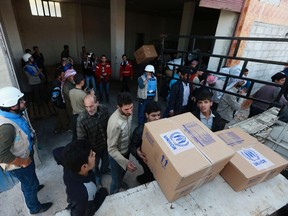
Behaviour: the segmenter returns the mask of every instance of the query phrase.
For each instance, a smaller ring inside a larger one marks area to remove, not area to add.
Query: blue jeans
[[[28,208],[32,214],[38,212],[41,206],[41,205],[38,199],[37,194],[39,186],[39,181],[36,175],[35,170],[35,165],[33,160],[32,162],[28,167],[24,168],[22,168],[10,171],[9,170],[10,174],[17,178],[21,183],[21,189],[23,193],[25,200],[25,202]]]
[[[146,120],[145,113],[145,108],[148,103],[154,99],[152,98],[150,99],[139,99],[138,112],[138,125],[144,124]]]
[[[112,180],[110,188],[110,194],[114,194],[118,192],[119,192],[120,188],[121,188],[123,179],[126,172],[113,158],[109,155],[109,157],[111,168],[111,174]],[[126,158],[128,158],[127,156]]]
[[[104,149],[104,150],[96,152],[96,159],[95,168],[96,184],[98,185],[102,185],[101,180],[101,173],[103,174],[107,172],[108,171],[109,163],[108,154],[107,149]],[[99,164],[101,158],[101,167],[99,170]]]
[[[95,94],[96,96],[96,89],[97,91],[96,86],[96,84],[94,76],[92,75],[88,76],[90,75],[86,75],[85,79],[86,77],[86,87],[89,88],[90,84],[91,81],[93,88]]]
[[[100,101],[103,101],[103,90],[105,93],[106,101],[109,102],[109,81],[104,80],[106,79],[101,79],[101,80],[99,84],[99,93]]]

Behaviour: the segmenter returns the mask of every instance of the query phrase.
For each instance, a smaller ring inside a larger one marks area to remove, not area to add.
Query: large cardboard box
[[[215,134],[221,138],[228,146],[232,147],[233,150],[237,150],[237,149],[254,145],[256,143],[258,143],[258,141],[256,138],[245,132],[240,128],[239,128],[235,127],[237,128],[232,128],[215,132]]]
[[[218,137],[196,118],[190,112],[170,118],[167,118],[145,124],[143,135],[142,151],[146,154],[148,161],[148,165],[153,173],[155,178],[169,201],[174,200],[177,195],[173,196],[177,190],[186,187],[193,189],[192,184],[212,173],[219,172],[228,162],[235,152],[230,148]]]
[[[139,48],[139,49],[134,52],[134,56],[136,59],[137,64],[143,63],[154,59],[159,56],[158,55],[155,49],[154,45],[144,45]]]
[[[238,128],[232,128],[230,129],[217,132],[215,133],[220,137],[236,152],[230,161],[224,168],[220,173],[220,174],[235,191],[240,191],[247,188],[269,179],[277,175],[288,165],[288,161],[272,150],[264,145],[260,143],[253,137]],[[235,140],[238,140],[235,145],[229,145],[231,137],[235,137]]]

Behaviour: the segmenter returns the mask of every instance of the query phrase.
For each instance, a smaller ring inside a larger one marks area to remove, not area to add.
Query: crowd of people
[[[247,109],[247,101],[238,96],[245,95],[250,83],[241,77],[228,79],[226,90],[234,94],[223,93],[217,90],[223,89],[224,81],[212,74],[207,74],[204,66],[199,67],[197,59],[192,61],[190,67],[179,67],[172,71],[173,76],[169,80],[169,90],[166,98],[167,106],[163,113],[158,99],[158,82],[154,66],[148,63],[141,75],[137,79],[138,88],[137,93],[138,102],[137,127],[132,131],[133,97],[130,91],[130,83],[133,78],[133,66],[127,59],[127,55],[123,54],[119,70],[120,79],[122,83],[121,90],[116,99],[117,109],[110,115],[107,106],[110,102],[109,91],[109,84],[112,72],[111,66],[105,54],[98,59],[93,52],[87,52],[83,45],[81,54],[82,60],[82,72],[77,72],[73,67],[73,61],[69,54],[69,46],[65,45],[61,55],[61,63],[55,72],[54,80],[51,84],[51,99],[57,113],[54,134],[70,130],[73,135],[71,142],[65,146],[53,150],[54,161],[63,166],[63,178],[66,189],[68,205],[67,210],[72,215],[93,215],[101,205],[109,193],[114,194],[129,187],[123,180],[126,172],[136,172],[137,166],[130,158],[131,153],[142,166],[144,173],[136,177],[138,183],[143,184],[154,180],[153,174],[147,165],[147,159],[145,153],[141,151],[143,127],[145,123],[155,121],[163,117],[171,117],[187,112],[191,112],[206,126],[214,132],[224,129],[225,125],[233,120],[241,109]],[[35,214],[47,211],[52,206],[51,202],[41,204],[37,197],[37,192],[44,187],[39,184],[35,171],[35,166],[33,158],[33,144],[35,136],[33,128],[24,117],[25,104],[24,95],[19,89],[12,87],[0,88],[0,163],[2,170],[9,173],[20,181],[26,204],[31,214]],[[41,100],[41,79],[45,79],[44,55],[39,52],[39,48],[34,46],[35,56],[28,53],[23,54],[24,67],[23,67],[33,91],[33,98],[36,102]],[[282,88],[266,85],[253,94],[254,98],[273,102]],[[261,105],[261,101],[254,101],[250,107],[250,117],[263,112],[269,107]],[[271,77],[272,82],[283,85],[287,79],[284,73],[279,72]],[[102,174],[111,175],[112,180],[109,192],[102,184]],[[287,100],[282,96],[279,103],[287,105]],[[247,77],[249,70],[245,69],[242,77]]]

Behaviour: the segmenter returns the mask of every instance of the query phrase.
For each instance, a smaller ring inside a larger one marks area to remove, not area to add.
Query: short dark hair
[[[64,49],[66,49],[70,47],[68,45],[64,45]]]
[[[188,69],[186,67],[182,66],[183,67],[179,67],[177,70],[177,73],[179,73],[179,72],[183,75],[188,73]]]
[[[155,101],[150,101],[145,107],[145,113],[149,114],[148,115],[153,112],[156,112],[161,111],[161,107],[159,103]]]
[[[117,95],[117,104],[120,108],[121,107],[124,105],[128,105],[133,103],[133,99],[131,94],[128,92],[123,92]]]
[[[33,50],[34,50],[39,47],[37,46],[33,46]]]
[[[25,53],[31,53],[31,51],[28,47],[26,50],[25,48]]]
[[[64,73],[64,69],[63,68],[59,68],[55,71],[54,76],[54,78],[58,78],[61,74],[63,71]]]
[[[206,87],[201,87],[197,90],[196,99],[197,103],[199,101],[207,100],[211,101],[212,99],[213,93]]]
[[[128,55],[124,54],[123,53],[122,58],[125,56],[128,57],[126,56]]]
[[[74,76],[74,80],[76,85],[80,84],[82,80],[85,80],[85,78],[83,74],[82,73],[78,73]]]
[[[65,146],[62,153],[63,155],[63,162],[64,168],[71,170],[74,173],[79,173],[81,169],[82,165],[88,163],[88,160],[91,150],[90,144],[85,140],[77,140],[73,142],[72,142]]]

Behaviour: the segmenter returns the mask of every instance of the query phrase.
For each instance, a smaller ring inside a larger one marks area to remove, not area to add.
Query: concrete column
[[[21,59],[23,54],[23,50],[20,35],[18,30],[17,23],[14,12],[12,2],[11,0],[7,0],[3,1],[0,1],[0,16],[1,27],[0,34],[1,40],[0,69],[1,78],[0,81],[0,86],[18,86],[17,79],[18,77],[20,88],[21,86],[22,91],[28,91],[29,89],[28,84],[23,80],[26,80],[25,74],[22,72]]]
[[[125,50],[125,0],[110,0],[111,26],[111,61],[112,73],[112,77],[118,79],[119,77],[119,66],[121,62],[121,57]]]
[[[192,1],[187,1],[189,2],[184,2],[181,25],[180,30],[180,35],[190,35],[191,33],[192,26],[196,2]],[[188,50],[189,40],[188,38],[179,38],[177,50],[181,50],[186,51]]]
[[[75,4],[75,23],[76,41],[76,50],[77,54],[76,56],[79,64],[81,64],[82,60],[80,54],[80,53],[82,50],[82,46],[86,44],[84,44],[83,28],[83,24],[82,17],[83,19],[82,12],[82,4]]]
[[[234,35],[234,31],[236,26],[239,15],[239,13],[230,11],[221,10],[221,11],[218,22],[216,31],[215,36],[225,36],[230,37]],[[226,55],[227,55],[229,50],[230,44],[230,40],[216,40],[216,42],[213,50],[213,54]],[[208,64],[208,70],[216,71],[218,66],[219,60],[221,59],[211,57]],[[221,66],[225,66],[223,64],[225,63],[225,58]]]

